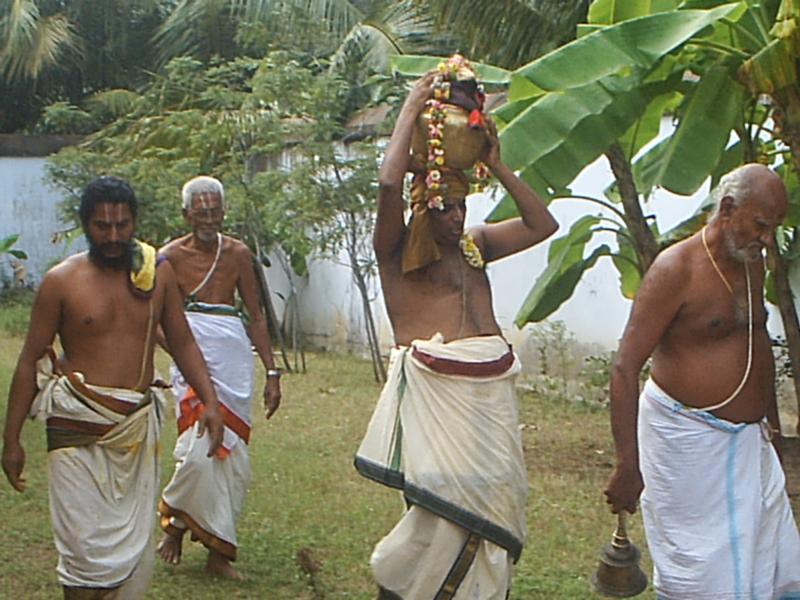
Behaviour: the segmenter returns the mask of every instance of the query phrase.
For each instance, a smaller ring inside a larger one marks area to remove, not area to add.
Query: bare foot
[[[205,569],[207,573],[240,581],[245,580],[245,577],[236,570],[231,564],[228,558],[213,550],[209,550],[209,553]]]
[[[169,564],[176,565],[180,563],[182,550],[183,533],[176,535],[165,533],[157,548],[157,552],[164,561]]]

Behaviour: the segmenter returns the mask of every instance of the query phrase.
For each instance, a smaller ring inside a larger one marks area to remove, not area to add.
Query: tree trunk
[[[800,436],[800,326],[788,276],[788,270],[780,253],[776,250],[773,270],[781,315],[786,338],[792,376],[798,408],[798,420],[795,427]],[[773,95],[774,105],[773,117],[778,135],[790,149],[792,156],[795,172],[800,174],[800,98],[797,91],[793,86]]]
[[[800,398],[800,379],[797,375],[800,371],[800,328],[792,294],[788,279],[786,265],[779,251],[775,247],[768,249],[769,257],[769,265],[774,277],[776,295],[785,333],[796,398]],[[796,427],[800,434],[800,416]]]
[[[267,322],[268,330],[272,336],[273,346],[273,354],[275,350],[275,342],[280,346],[280,351],[284,367],[289,372],[293,372],[287,355],[285,342],[280,325],[277,320],[277,316],[272,302],[268,284],[263,269],[260,258],[260,248],[258,251],[259,256],[253,256],[253,267],[255,272],[261,304]]]
[[[297,293],[292,278],[293,271],[286,257],[282,252],[278,254],[281,266],[285,273],[290,284],[290,292],[288,298],[286,298],[286,308],[282,325],[284,329],[284,335],[286,335],[286,319],[288,314],[289,320],[289,335],[291,339],[291,345],[293,353],[294,369],[297,372],[306,373],[306,368],[304,350],[302,342],[303,334],[300,324],[299,313],[299,302]],[[299,361],[303,362],[299,365]]]
[[[382,383],[386,381],[386,373],[380,353],[380,348],[370,304],[368,291],[363,273],[359,270],[354,269],[353,274],[355,282],[361,296],[368,344],[373,365],[374,376],[377,382]]]
[[[619,188],[625,216],[625,223],[631,235],[639,262],[641,275],[645,273],[659,252],[658,244],[643,214],[630,165],[621,147],[616,143],[609,147],[605,154],[608,159]]]
[[[375,380],[379,383],[384,383],[387,379],[384,365],[380,352],[379,342],[370,303],[367,283],[364,271],[358,260],[358,249],[359,235],[357,217],[350,212],[348,216],[349,226],[347,250],[352,276],[361,297],[368,345],[370,352]]]

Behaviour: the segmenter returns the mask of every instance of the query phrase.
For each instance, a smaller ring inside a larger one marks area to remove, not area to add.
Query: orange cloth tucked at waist
[[[189,387],[187,391],[179,403],[180,416],[177,421],[179,435],[194,425],[204,413],[205,408],[192,387]],[[240,437],[245,443],[249,443],[251,427],[224,405],[222,403],[218,403],[223,419],[224,425],[230,429]],[[226,458],[231,452],[221,445],[216,451],[215,456],[220,459]],[[193,404],[193,400],[199,401]]]

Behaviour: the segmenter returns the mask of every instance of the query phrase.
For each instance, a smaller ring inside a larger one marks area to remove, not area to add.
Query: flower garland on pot
[[[439,63],[438,68],[439,73],[435,76],[433,84],[433,97],[426,102],[426,114],[428,118],[427,133],[426,196],[428,209],[444,210],[444,196],[448,188],[443,181],[441,169],[446,164],[443,140],[444,128],[446,117],[445,105],[450,98],[450,78],[456,78],[460,70],[466,68],[472,70],[469,61],[461,55],[457,54],[447,60]],[[489,177],[488,169],[484,163],[477,161],[474,166],[473,179],[476,185],[476,191],[482,191]],[[475,126],[482,126],[482,116],[479,111],[472,111],[478,113]],[[471,125],[473,120],[473,114],[470,118]]]

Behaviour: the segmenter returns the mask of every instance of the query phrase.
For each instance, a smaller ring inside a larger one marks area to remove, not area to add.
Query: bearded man
[[[484,265],[536,245],[555,232],[557,224],[537,195],[500,160],[499,144],[493,123],[487,119],[486,144],[480,158],[513,197],[521,216],[498,224],[483,224],[464,230],[468,182],[459,169],[440,168],[441,178],[429,178],[435,193],[432,198],[422,173],[414,176],[411,223],[404,222],[403,180],[412,163],[409,150],[415,123],[434,93],[432,87],[440,75],[431,72],[415,85],[402,107],[379,173],[378,215],[373,239],[384,296],[397,347],[391,353],[388,379],[356,458],[356,468],[366,477],[402,491],[408,508],[398,525],[374,548],[371,564],[382,598],[411,600],[423,598],[506,599],[513,567],[521,552],[525,534],[526,476],[518,427],[514,381],[520,367],[493,314],[491,290]]]
[[[78,213],[90,250],[67,259],[46,273],[36,295],[27,336],[10,386],[1,465],[15,490],[23,492],[25,455],[18,438],[26,415],[37,416],[46,422],[50,508],[56,546],[59,556],[57,571],[65,599],[130,599],[143,597],[152,572],[152,536],[158,480],[158,447],[163,401],[157,388],[152,386],[155,331],[160,324],[174,355],[205,407],[197,433],[203,436],[210,457],[222,444],[222,423],[215,392],[200,352],[183,315],[181,298],[174,272],[166,261],[157,264],[155,249],[134,238],[138,204],[129,184],[115,177],[99,177],[84,189]],[[64,353],[59,358],[51,347],[57,334]]]
[[[761,598],[771,600],[800,597],[800,539],[785,489],[785,478],[779,460],[781,434],[775,395],[774,361],[766,328],[767,313],[763,301],[764,271],[763,249],[774,244],[774,229],[783,221],[787,210],[787,194],[780,177],[761,164],[748,164],[724,176],[716,190],[716,213],[703,230],[662,252],[651,265],[639,289],[613,365],[611,380],[611,423],[618,463],[605,493],[613,512],[635,512],[640,494],[646,535],[654,566],[654,583],[659,599]],[[639,374],[647,359],[652,356],[651,375],[639,395]]]
[[[225,212],[224,189],[220,180],[206,176],[199,176],[188,181],[182,188],[183,215],[191,229],[190,233],[167,244],[160,252],[174,268],[183,300],[187,319],[206,360],[220,403],[225,427],[223,444],[212,461],[205,460],[207,446],[194,433],[200,403],[178,364],[171,369],[179,434],[174,453],[176,467],[174,476],[163,492],[159,508],[164,536],[159,546],[159,554],[166,563],[180,563],[183,536],[188,531],[208,548],[207,572],[237,579],[242,576],[230,565],[237,557],[236,523],[241,512],[250,476],[248,450],[251,427],[251,399],[254,375],[252,343],[267,373],[263,395],[266,419],[270,418],[278,408],[281,396],[279,381],[280,372],[276,369],[266,320],[261,309],[252,253],[243,242],[221,233]],[[235,307],[235,295],[238,291],[248,314]]]

